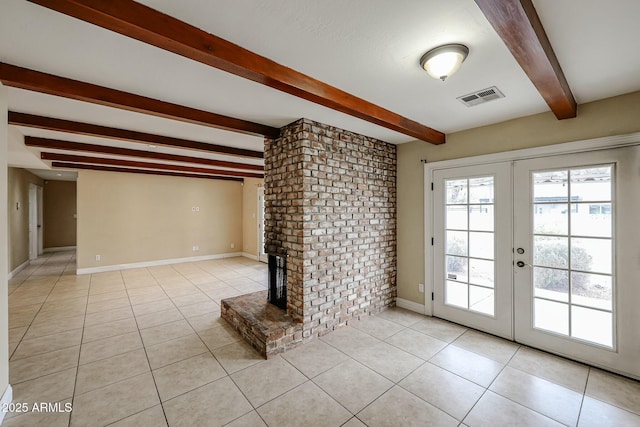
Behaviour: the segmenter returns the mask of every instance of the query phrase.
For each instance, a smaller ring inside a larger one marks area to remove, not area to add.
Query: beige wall
[[[46,181],[44,186],[43,205],[44,248],[54,248],[61,247],[76,246],[76,181]]]
[[[640,92],[634,93],[580,105],[577,118],[559,121],[550,112],[522,118],[447,135],[447,144],[436,146],[419,141],[398,145],[398,297],[422,304],[425,296],[418,291],[418,284],[425,282],[424,259],[423,166],[420,159],[425,159],[431,162],[567,142],[607,136],[626,134],[640,131]]]
[[[90,171],[80,171],[77,183],[77,253],[79,269],[162,260],[242,252],[242,187],[240,182],[204,179]],[[192,251],[193,245],[199,245],[200,251]],[[199,207],[199,212],[193,212],[191,207]],[[101,255],[101,261],[94,260],[96,255]]]
[[[8,286],[7,279],[9,271],[8,266],[8,220],[5,216],[5,219],[0,220],[0,334],[0,398],[4,396],[9,384],[8,367],[9,369],[8,354],[8,297]],[[8,109],[6,88],[0,82],[0,213],[6,213],[8,209],[8,205],[7,178],[8,178],[7,167],[8,127],[8,118],[7,113]]]
[[[255,256],[258,254],[258,229],[257,224],[258,210],[257,195],[259,187],[264,187],[264,179],[245,178],[243,189],[243,252]]]
[[[9,231],[8,235],[9,261],[9,271],[13,270],[25,262],[29,260],[29,187],[31,183],[42,187],[45,183],[42,179],[23,169],[10,167],[8,170],[8,223]],[[16,207],[19,202],[19,208]]]

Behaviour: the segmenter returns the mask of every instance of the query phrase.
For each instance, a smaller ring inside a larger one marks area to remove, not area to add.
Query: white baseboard
[[[193,262],[238,257],[243,256],[243,252],[236,252],[234,253],[229,253],[183,258],[160,260],[135,263],[121,264],[87,268],[80,268],[75,271],[77,275],[89,274],[127,269],[141,268],[166,265],[172,264]]]
[[[402,308],[416,312],[421,314],[425,314],[425,306],[422,304],[416,303],[412,301],[403,299],[401,298],[396,298],[396,306]]]
[[[258,256],[244,252],[243,251],[242,256],[256,261],[260,261],[259,260]]]
[[[78,248],[75,246],[66,246],[64,247],[54,247],[44,248],[43,251],[44,253],[53,252],[58,252],[75,250]]]
[[[28,260],[26,261],[17,267],[12,271],[8,274],[8,280],[10,280],[14,277],[29,265],[30,261]]]
[[[12,388],[10,384],[9,384],[0,401],[0,408],[6,408],[11,403],[13,399],[12,392]],[[4,418],[6,413],[4,411],[0,410],[0,424],[2,424]]]

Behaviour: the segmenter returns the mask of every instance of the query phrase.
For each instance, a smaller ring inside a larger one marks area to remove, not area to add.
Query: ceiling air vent
[[[464,104],[469,107],[474,106],[485,103],[489,101],[505,97],[504,95],[497,87],[493,86],[494,87],[487,88],[456,98]]]

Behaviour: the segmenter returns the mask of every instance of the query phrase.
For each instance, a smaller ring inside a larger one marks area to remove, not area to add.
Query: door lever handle
[[[528,264],[523,261],[517,261],[516,264],[518,267],[522,268],[526,266],[530,267],[534,267],[530,264]]]

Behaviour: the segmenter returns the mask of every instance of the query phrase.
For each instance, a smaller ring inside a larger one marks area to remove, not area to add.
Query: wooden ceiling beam
[[[255,158],[264,158],[263,152],[219,145],[183,139],[127,130],[78,122],[28,114],[9,111],[8,123],[13,125],[91,136],[114,139],[145,144],[159,145],[168,147],[202,151],[233,156]]]
[[[245,181],[241,178],[221,176],[184,173],[163,171],[127,168],[102,166],[98,165],[57,162],[52,162],[52,167],[56,168],[73,169],[78,169],[113,172],[142,174],[181,177],[198,178],[233,181],[242,182]]]
[[[122,167],[141,168],[172,171],[225,176],[246,177],[255,178],[263,178],[263,175],[259,174],[234,170],[226,170],[169,164],[149,162],[144,162],[121,159],[71,155],[46,152],[42,152],[40,157],[44,160],[60,161],[70,163],[93,164]]]
[[[558,119],[564,119],[576,117],[577,113],[577,105],[568,83],[533,4],[531,0],[474,0],[529,78],[547,103],[552,111]]]
[[[435,144],[445,143],[445,134],[427,126],[393,112],[283,65],[151,8],[131,0],[29,0],[29,1],[95,25],[135,39],[230,73],[375,124],[415,138]]]
[[[28,136],[25,136],[25,144],[26,146],[69,151],[96,153],[161,160],[204,165],[237,169],[263,171],[264,167],[260,165],[223,161],[211,159],[170,154],[165,153],[130,149],[124,148],[91,144],[79,143],[67,141]]]
[[[4,85],[101,105],[147,114],[165,118],[237,132],[274,138],[279,137],[279,129],[264,125],[167,102],[93,84],[41,72],[5,63],[0,63],[0,80]]]

